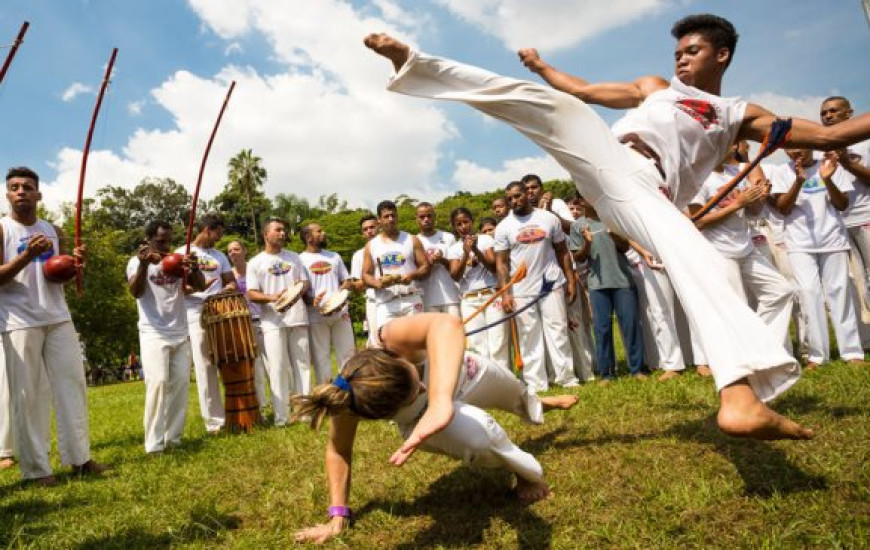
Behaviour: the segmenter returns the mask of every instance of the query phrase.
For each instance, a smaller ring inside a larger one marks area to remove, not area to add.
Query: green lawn
[[[356,527],[332,545],[354,548],[423,547],[685,548],[689,547],[850,548],[870,547],[870,370],[833,363],[806,377],[774,407],[817,430],[815,441],[763,443],[733,440],[719,435],[713,423],[717,400],[711,381],[691,374],[669,382],[621,380],[606,388],[591,384],[574,390],[582,399],[570,413],[552,413],[545,426],[528,427],[507,414],[495,413],[517,443],[540,457],[556,495],[527,508],[509,498],[510,478],[502,472],[467,469],[447,458],[419,453],[401,470],[387,465],[387,457],[401,442],[389,423],[364,422],[358,436],[352,504],[358,516]],[[183,547],[277,548],[290,546],[295,529],[323,520],[328,506],[322,456],[326,432],[314,433],[304,426],[263,429],[247,435],[207,436],[200,420],[193,384],[184,446],[158,457],[145,456],[142,447],[143,384],[134,382],[89,389],[93,457],[115,467],[110,476],[100,479],[74,480],[62,469],[59,488],[43,489],[19,484],[17,468],[0,474],[0,546],[51,548],[130,548]]]

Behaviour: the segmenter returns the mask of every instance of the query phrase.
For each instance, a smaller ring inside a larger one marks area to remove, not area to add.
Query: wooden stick
[[[514,352],[514,369],[518,371],[523,371],[524,364],[520,348],[516,318],[510,319],[511,341]]]
[[[101,85],[93,111],[83,151],[80,172],[78,191],[75,209],[75,248],[81,247],[81,231],[82,211],[83,193],[86,176],[87,166],[87,161],[89,154],[93,135],[99,112],[111,75],[114,63],[118,52],[118,48],[113,48]],[[79,295],[83,295],[83,267],[77,258],[76,260],[76,288]]]
[[[487,301],[476,310],[467,318],[463,321],[463,325],[467,324],[472,319],[481,313],[491,304],[514,285],[524,279],[527,273],[527,267],[523,262],[518,268],[507,284],[490,297]]]
[[[11,47],[11,48],[3,65],[0,69],[0,82],[1,84],[20,45],[23,41],[24,36],[29,28],[29,22],[25,21],[22,25],[16,38]]]

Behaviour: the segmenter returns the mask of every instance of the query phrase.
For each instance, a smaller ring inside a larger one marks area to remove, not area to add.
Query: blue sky
[[[733,0],[726,2],[679,0],[537,0],[353,0],[6,0],[0,18],[0,43],[9,44],[26,18],[32,25],[0,90],[0,112],[5,130],[0,137],[0,166],[30,165],[43,175],[45,201],[53,207],[74,197],[85,134],[98,87],[112,47],[120,48],[114,77],[100,117],[88,166],[87,197],[109,184],[133,187],[144,177],[171,177],[192,190],[205,143],[230,79],[239,81],[209,162],[202,194],[210,198],[225,185],[227,160],[243,148],[252,148],[269,172],[266,193],[294,193],[313,199],[335,191],[356,207],[404,193],[432,200],[461,189],[475,192],[495,188],[531,170],[552,178],[565,174],[524,138],[462,106],[436,104],[384,92],[390,66],[361,47],[364,32],[386,30],[398,34],[420,48],[517,77],[534,79],[515,59],[518,46],[538,47],[552,64],[591,80],[625,80],[645,74],[672,75],[671,22],[686,14],[709,11],[730,18],[742,36],[723,91],[727,95],[741,95],[779,112],[816,119],[819,99],[834,93],[850,97],[857,113],[870,109],[870,29],[857,0]],[[618,112],[601,110],[608,123],[618,118]]]

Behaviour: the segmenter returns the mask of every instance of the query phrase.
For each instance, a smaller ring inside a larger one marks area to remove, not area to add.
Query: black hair
[[[522,190],[525,191],[526,186],[524,182],[518,181],[511,181],[505,188],[505,192],[507,192],[514,188],[518,187]]]
[[[538,184],[543,185],[543,183],[541,179],[538,175],[534,174],[527,174],[521,178],[520,182],[524,184],[527,184],[533,181],[537,182]]]
[[[35,183],[38,190],[39,186],[39,177],[37,173],[33,170],[29,168],[24,166],[14,167],[8,169],[6,177],[7,182],[11,179],[16,177],[32,179]]]
[[[390,211],[397,212],[397,206],[393,201],[385,200],[377,204],[376,208],[377,216],[381,218],[383,211]]]
[[[450,219],[451,225],[453,225],[456,217],[462,214],[468,217],[473,224],[474,217],[470,210],[464,207],[457,207],[451,211],[450,215]]]
[[[494,226],[498,226],[498,222],[495,218],[487,216],[488,217],[482,217],[479,221],[478,229],[480,230],[485,225],[489,224]]]
[[[824,99],[821,104],[823,105],[826,103],[833,101],[839,101],[844,103],[847,109],[851,109],[852,107],[850,101],[846,98],[842,96],[836,95],[834,96],[830,96]]]
[[[148,223],[145,228],[145,234],[147,239],[151,239],[155,237],[160,229],[172,230],[172,225],[166,221],[157,219],[159,220],[153,220]]]
[[[721,17],[710,14],[696,14],[682,18],[673,25],[671,32],[672,36],[678,40],[689,34],[697,33],[703,36],[717,51],[723,48],[728,49],[729,56],[725,67],[729,66],[734,56],[739,36],[732,23]]]
[[[195,231],[198,233],[206,229],[212,230],[225,227],[222,217],[216,213],[207,213],[197,220],[194,225]]]
[[[377,217],[375,215],[371,214],[366,214],[361,218],[359,223],[361,228],[364,223],[368,221],[373,220],[377,221]]]

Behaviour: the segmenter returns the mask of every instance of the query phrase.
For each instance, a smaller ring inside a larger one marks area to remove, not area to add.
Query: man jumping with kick
[[[397,73],[391,80],[389,90],[420,97],[460,101],[510,124],[552,155],[571,175],[581,194],[590,201],[610,230],[636,241],[660,258],[668,270],[692,328],[706,350],[720,395],[719,426],[728,435],[761,439],[809,439],[814,432],[772,411],[764,404],[798,381],[800,368],[769,329],[743,301],[722,265],[724,260],[681,212],[732,143],[740,138],[761,141],[777,117],[765,109],[739,99],[719,97],[722,79],[736,47],[737,35],[729,21],[713,15],[694,15],[677,22],[671,32],[678,41],[675,51],[675,77],[669,82],[659,77],[643,77],[629,83],[593,84],[562,72],[544,62],[533,49],[519,50],[520,59],[531,71],[541,76],[551,87],[504,77],[478,68],[412,51],[408,46],[384,34],[371,34],[364,44],[391,61]],[[794,120],[789,146],[833,150],[870,137],[870,116],[862,115],[828,128],[805,120]],[[586,103],[632,110],[611,129]]]

